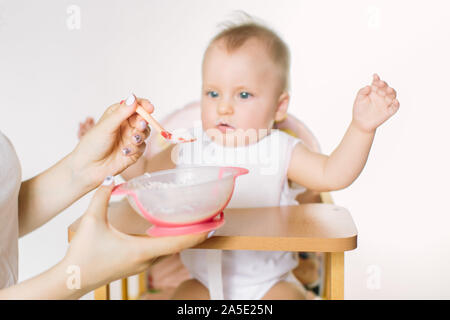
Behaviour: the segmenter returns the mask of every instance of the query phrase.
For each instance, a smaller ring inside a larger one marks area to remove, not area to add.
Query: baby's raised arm
[[[355,100],[353,110],[353,119],[340,144],[330,156],[312,152],[303,144],[297,144],[293,151],[288,171],[289,179],[310,189],[318,191],[329,191],[342,189],[350,185],[360,174],[367,160],[377,127],[383,123],[398,111],[399,105],[395,90],[390,87],[375,74],[371,85],[363,88],[359,91]]]

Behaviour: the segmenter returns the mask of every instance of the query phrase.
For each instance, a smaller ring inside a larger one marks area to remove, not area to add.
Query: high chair
[[[291,183],[291,188],[304,190],[296,198],[301,205],[266,208],[225,209],[226,224],[216,232],[215,236],[194,248],[232,250],[256,250],[310,252],[323,252],[323,262],[321,268],[321,297],[325,299],[344,299],[344,252],[355,249],[357,245],[357,231],[350,214],[346,209],[334,205],[330,193],[317,193]],[[146,236],[145,230],[151,225],[132,210],[125,199],[110,204],[109,213],[109,222],[118,229],[129,234]],[[199,102],[194,102],[172,113],[160,123],[169,131],[182,127],[187,128],[193,127],[200,119],[200,106]],[[275,127],[301,139],[312,151],[320,152],[320,146],[312,133],[302,122],[289,114],[283,121],[276,123]],[[144,272],[138,275],[138,292],[130,297],[128,279],[121,279],[122,299],[138,298],[147,291],[148,283],[148,273]],[[151,133],[150,142],[144,156],[151,157],[165,148],[167,144],[159,135]],[[161,261],[160,273],[170,268],[179,270],[183,267],[177,255]],[[94,297],[101,300],[110,298],[110,285],[95,289]],[[250,230],[241,228],[251,222],[256,215],[260,224]],[[79,219],[69,227],[69,242],[76,231]],[[187,277],[186,271],[181,277]]]

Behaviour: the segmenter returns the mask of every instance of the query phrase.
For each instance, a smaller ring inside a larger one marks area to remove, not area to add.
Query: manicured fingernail
[[[142,130],[145,130],[147,126],[147,122],[145,120],[141,120],[139,123],[140,126]]]
[[[131,94],[126,100],[125,104],[128,106],[129,106],[133,105],[135,101],[135,97],[134,94]]]
[[[103,182],[102,185],[105,186],[110,186],[114,181],[114,177],[112,176],[107,176]]]
[[[136,143],[140,143],[142,139],[140,135],[137,134],[133,136],[133,138]]]
[[[126,100],[121,100],[120,103],[121,106],[125,101]]]
[[[122,153],[125,155],[127,155],[131,153],[131,149],[127,147],[122,149]]]
[[[207,236],[207,239],[211,238],[214,234],[216,231],[217,230],[212,230],[214,231],[209,232]]]

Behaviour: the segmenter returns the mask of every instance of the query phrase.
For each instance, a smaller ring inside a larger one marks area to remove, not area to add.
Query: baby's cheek
[[[246,116],[245,126],[248,128],[259,129],[267,129],[272,121],[271,117],[266,114],[260,112],[256,112]]]
[[[204,110],[203,109],[201,113],[202,127],[205,129],[213,127],[215,125],[214,122],[214,116],[211,112]]]

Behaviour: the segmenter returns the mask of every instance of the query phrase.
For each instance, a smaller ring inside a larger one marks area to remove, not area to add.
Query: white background
[[[448,197],[450,174],[447,166],[450,159],[448,148],[450,49],[450,3],[446,1],[296,1],[292,0],[186,1],[167,0],[163,1],[11,1],[0,1],[0,128],[14,144],[23,168],[23,178],[27,179],[46,169],[72,150],[75,145],[78,122],[92,114],[97,120],[107,106],[128,96],[130,92],[149,98],[157,106],[156,117],[160,117],[200,97],[200,66],[203,52],[210,38],[218,31],[217,24],[230,18],[233,10],[243,10],[264,20],[277,31],[289,45],[292,56],[292,96],[290,112],[304,121],[317,136],[325,153],[330,154],[338,144],[350,122],[353,102],[357,90],[370,82],[375,71],[397,91],[401,106],[399,112],[379,129],[366,167],[357,181],[345,190],[333,193],[335,203],[350,209],[358,229],[358,248],[346,254],[345,299],[450,298],[449,217]],[[20,240],[20,280],[25,280],[49,268],[62,258],[67,248],[67,226],[84,212],[90,198],[89,194],[46,225]],[[77,5],[81,11],[81,29],[69,30],[67,7]]]

